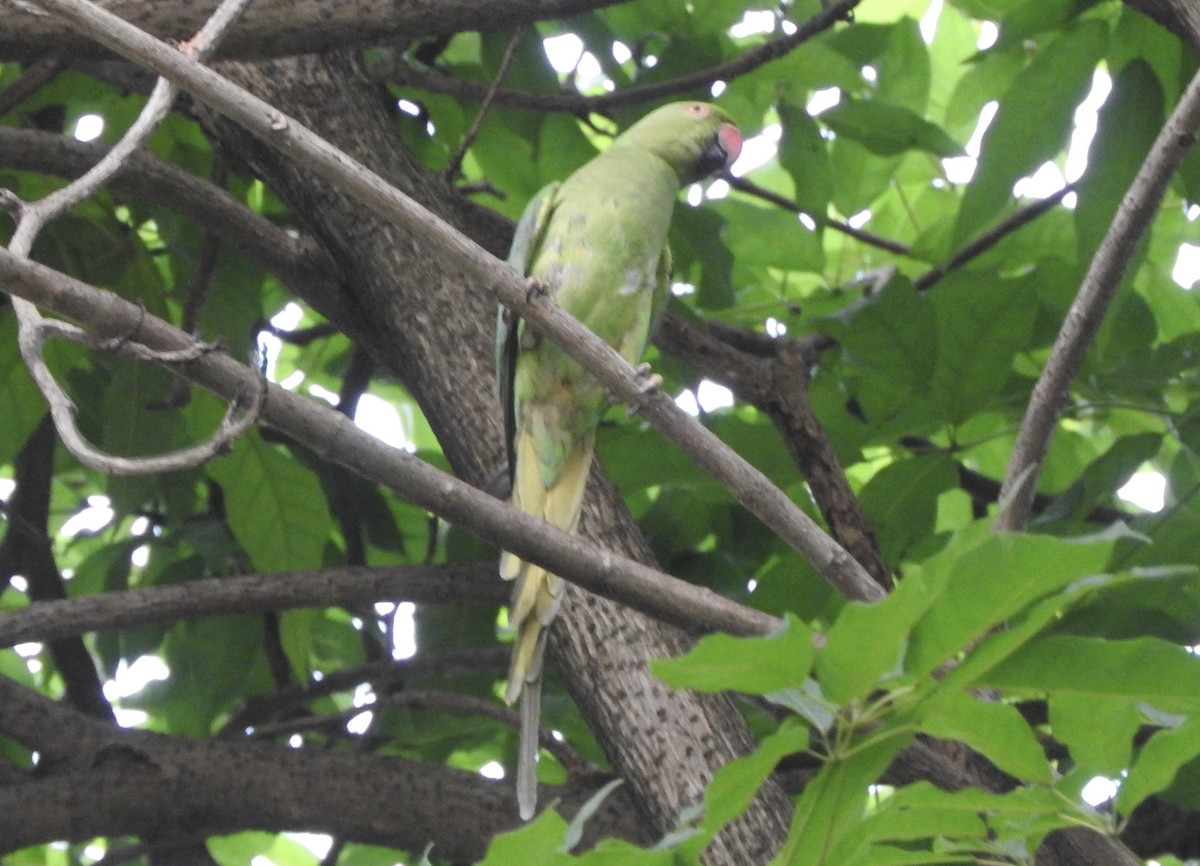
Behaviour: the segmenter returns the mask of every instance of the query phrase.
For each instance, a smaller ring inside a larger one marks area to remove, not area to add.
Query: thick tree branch
[[[85,841],[100,836],[136,835],[168,841],[171,835],[185,833],[189,841],[250,828],[335,833],[360,841],[420,851],[432,840],[439,857],[455,863],[478,860],[491,836],[517,824],[511,787],[470,772],[392,757],[310,750],[228,740],[199,741],[120,729],[91,720],[0,676],[0,732],[43,755],[42,776],[0,788],[0,854],[49,840]],[[615,834],[649,842],[625,795],[612,797],[589,830],[590,839]],[[595,788],[587,779],[576,788],[546,788],[547,799],[562,798],[563,813],[571,815]],[[72,756],[73,764],[55,764],[60,756]]]
[[[1036,490],[1038,477],[1058,420],[1068,400],[1071,384],[1116,292],[1141,237],[1151,223],[1171,177],[1193,145],[1200,122],[1200,72],[1190,82],[1139,169],[1091,263],[1052,348],[1051,353],[1032,394],[1006,472],[1001,495],[1002,509],[995,525],[998,531],[1022,531],[1027,527]]]
[[[833,534],[882,587],[891,587],[891,573],[879,550],[870,527],[829,440],[805,395],[811,358],[787,341],[772,340],[773,355],[759,358],[737,348],[703,328],[677,316],[666,316],[655,338],[656,346],[686,363],[702,375],[730,388],[734,393],[769,415],[803,476],[808,481],[815,500]]]
[[[28,607],[0,613],[0,648],[30,641],[50,641],[95,631],[124,629],[227,614],[273,611],[302,607],[348,606],[387,601],[406,601],[435,604],[501,605],[507,602],[507,588],[495,578],[495,568],[491,563],[379,567],[351,567],[228,578],[202,579],[181,584],[143,588],[34,603]]]
[[[500,678],[507,669],[510,652],[508,647],[495,644],[484,647],[436,652],[430,650],[404,660],[377,660],[325,673],[320,679],[311,679],[303,684],[291,684],[267,694],[250,697],[241,709],[231,717],[225,727],[225,732],[241,732],[297,707],[304,706],[319,698],[339,692],[352,691],[367,683],[375,692],[387,694],[423,678],[441,679],[480,675]]]
[[[545,298],[531,296],[523,280],[511,269],[362,165],[274,107],[113,16],[81,0],[35,0],[38,5],[64,17],[111,48],[145,63],[268,144],[297,156],[309,169],[318,171],[376,213],[450,256],[480,285],[489,285],[498,299],[560,345],[608,388],[614,397],[636,407],[648,421],[689,454],[694,461],[732,491],[736,498],[801,554],[842,594],[861,601],[882,598],[882,591],[859,564],[765,477],[658,390],[646,394],[643,380],[617,353]]]
[[[227,58],[256,58],[320,52],[340,48],[363,48],[426,36],[449,35],[462,31],[502,30],[541,20],[566,18],[612,4],[616,0],[509,0],[493,3],[480,3],[476,0],[434,0],[430,2],[394,2],[390,0],[359,0],[332,4],[323,0],[256,0],[236,32],[222,45],[220,56]],[[39,57],[51,48],[73,58],[102,56],[102,50],[92,41],[58,21],[29,13],[12,0],[0,0],[0,58],[22,60]],[[109,11],[161,39],[184,39],[191,35],[216,6],[215,0],[194,3],[189,0],[111,0],[104,4]]]

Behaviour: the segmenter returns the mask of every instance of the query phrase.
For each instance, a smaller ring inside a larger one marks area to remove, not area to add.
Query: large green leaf
[[[1141,748],[1126,778],[1122,783],[1117,796],[1117,809],[1124,815],[1129,815],[1137,805],[1147,797],[1168,787],[1181,767],[1200,755],[1200,720],[1194,717],[1173,729],[1156,731]]]
[[[936,523],[939,495],[957,485],[958,477],[957,465],[949,455],[938,452],[895,461],[876,473],[861,491],[860,498],[882,552],[889,563],[899,564],[913,547],[930,536]]]
[[[944,550],[920,566],[920,572],[910,572],[906,580],[922,580],[934,585],[944,584],[945,589],[914,628],[905,666],[910,674],[924,676],[1034,602],[1084,578],[1103,571],[1111,555],[1113,541],[1069,541],[1045,536],[981,533],[982,524],[972,527]]]
[[[1075,215],[1079,262],[1089,262],[1107,231],[1119,205],[1151,145],[1162,122],[1164,108],[1162,89],[1150,66],[1143,61],[1134,61],[1123,67],[1113,80],[1113,90],[1098,113],[1096,133],[1089,148],[1087,169],[1078,186],[1078,200]]]
[[[998,112],[984,136],[975,175],[966,191],[955,230],[956,242],[961,243],[984,227],[1010,199],[1013,186],[1020,177],[1031,172],[1065,146],[1074,110],[1090,85],[1093,72],[1106,46],[1107,30],[1103,23],[1088,20],[1063,33],[1046,45],[1017,77],[999,102]]]
[[[1025,694],[1050,693],[1144,702],[1162,711],[1200,713],[1200,659],[1186,649],[1155,638],[1112,640],[1056,634],[1041,638],[1026,645],[984,676],[983,683]]]
[[[960,741],[984,755],[1000,769],[1023,781],[1049,783],[1053,781],[1053,773],[1044,751],[1030,726],[1012,704],[987,701],[967,693],[948,691],[938,695],[920,710],[920,726],[924,732],[940,738]]]
[[[679,658],[654,660],[650,665],[654,673],[674,688],[689,688],[701,691],[716,692],[729,690],[763,695],[778,691],[802,688],[816,653],[813,630],[789,614],[784,630],[774,635],[760,638],[739,638],[724,634],[716,634],[705,637],[686,655]]]
[[[883,156],[890,156],[909,150],[923,150],[945,158],[960,153],[962,148],[940,128],[905,107],[874,100],[856,100],[844,97],[838,105],[822,113],[818,119],[839,136],[858,141],[874,153]]]
[[[241,439],[232,453],[208,464],[208,473],[225,491],[226,516],[231,530],[257,571],[279,571],[316,568],[322,564],[323,553],[333,528],[333,521],[319,483],[313,474],[275,448],[267,444],[255,433]]]
[[[1018,281],[982,278],[974,273],[945,279],[931,295],[936,321],[937,360],[932,377],[932,398],[944,418],[953,423],[961,423],[995,400],[1011,376],[1014,357],[1029,345],[1035,322],[1036,310],[1030,284]]]

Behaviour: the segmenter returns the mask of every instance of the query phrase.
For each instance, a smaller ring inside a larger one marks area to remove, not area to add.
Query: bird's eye
[[[707,106],[702,103],[693,103],[689,105],[688,110],[691,114],[698,116],[703,116],[707,114]]]

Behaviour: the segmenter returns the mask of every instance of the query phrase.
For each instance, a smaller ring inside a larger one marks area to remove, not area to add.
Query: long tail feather
[[[502,578],[514,581],[513,597],[509,609],[509,623],[517,631],[504,699],[510,705],[522,698],[520,741],[517,769],[517,795],[522,820],[530,819],[536,810],[536,769],[540,715],[542,676],[547,630],[559,608],[563,597],[563,586],[560,578],[537,565],[525,562],[510,552],[501,554],[499,570]],[[542,518],[567,532],[574,532],[577,526],[593,452],[593,440],[589,436],[577,445],[550,488],[544,487],[537,457],[531,437],[518,430],[515,444],[516,464],[514,475],[513,504],[521,510]]]
[[[537,677],[525,679],[521,710],[520,741],[517,767],[516,788],[519,811],[522,820],[529,820],[535,815],[537,800],[537,779],[536,766],[539,747],[541,695],[542,687],[541,665],[537,664]],[[539,636],[537,654],[539,659],[543,658],[546,633],[544,629]]]

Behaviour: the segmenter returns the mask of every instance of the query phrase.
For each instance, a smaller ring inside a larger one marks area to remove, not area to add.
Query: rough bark
[[[466,282],[449,261],[433,257],[394,228],[365,215],[352,202],[219,120],[215,125],[226,144],[246,157],[331,251],[353,296],[348,307],[371,312],[340,323],[412,392],[425,411],[456,473],[480,485],[496,475],[503,458],[499,408],[492,391],[491,339],[495,310],[487,292]],[[689,643],[683,634],[607,601],[574,590],[552,634],[551,652],[574,698],[619,773],[626,778],[649,825],[658,833],[673,828],[681,809],[698,801],[714,769],[751,749],[754,741],[728,698],[672,692],[648,673],[646,660],[684,652]],[[222,70],[372,167],[435,212],[497,253],[505,246],[493,226],[412,158],[397,136],[384,103],[345,58],[328,56],[231,67]],[[764,863],[786,834],[790,806],[778,787],[770,783],[745,818],[720,837],[709,853],[709,863]],[[649,561],[649,554],[611,487],[598,472],[584,515],[584,533],[612,549]]]
[[[503,29],[538,20],[566,17],[611,4],[614,0],[412,0],[261,0],[252,4],[245,15],[221,46],[220,57],[246,59],[355,47],[364,47],[426,36],[447,35],[462,31]],[[11,0],[0,0],[0,60],[26,60],[43,55],[49,46],[74,59],[106,56],[104,49],[54,19],[28,11]],[[218,5],[218,0],[153,0],[117,0],[101,4],[108,10],[162,39],[189,39]]]

